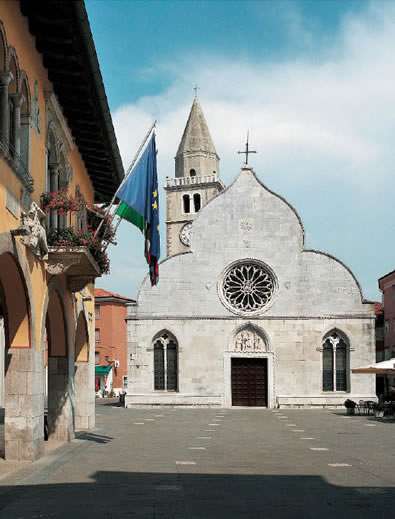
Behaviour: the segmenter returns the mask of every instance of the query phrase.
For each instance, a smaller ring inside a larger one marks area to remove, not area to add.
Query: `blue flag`
[[[144,152],[131,173],[125,182],[118,191],[117,197],[121,202],[117,210],[117,214],[122,218],[132,223],[141,229],[145,237],[145,255],[149,268],[151,283],[154,286],[158,280],[158,264],[160,256],[159,211],[159,200],[156,159],[156,151],[155,134],[153,134]]]

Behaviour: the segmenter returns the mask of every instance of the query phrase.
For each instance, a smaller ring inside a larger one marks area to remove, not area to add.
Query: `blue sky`
[[[107,1],[87,0],[86,4],[121,153],[126,168],[153,119],[157,119],[158,164],[161,186],[166,176],[174,176],[174,157],[193,99],[195,82],[200,86],[199,96],[221,163],[221,176],[228,185],[240,169],[241,159],[236,152],[244,144],[246,131],[250,129],[251,145],[259,151],[253,160],[254,168],[261,180],[271,189],[286,197],[300,213],[306,232],[306,247],[330,252],[346,263],[358,278],[366,298],[380,299],[376,279],[394,268],[395,246],[394,194],[395,128],[395,68],[392,61],[395,44],[395,2],[341,1],[322,0],[306,1],[231,1]],[[139,231],[125,222],[119,228],[119,245],[110,249],[112,273],[99,280],[96,285],[134,298],[147,269],[142,256],[143,241]],[[165,229],[162,223],[162,248],[165,255]],[[164,194],[162,190],[161,219],[164,223]]]

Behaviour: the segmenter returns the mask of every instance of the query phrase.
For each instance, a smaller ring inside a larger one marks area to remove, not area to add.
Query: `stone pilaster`
[[[49,440],[70,441],[74,438],[72,409],[69,391],[68,359],[65,357],[48,357],[48,422]]]
[[[75,426],[76,430],[93,428],[95,424],[95,393],[93,381],[93,378],[90,374],[90,366],[88,362],[75,362],[74,389],[74,404]]]
[[[5,410],[5,455],[6,459],[34,461],[43,455],[44,427],[44,392],[42,371],[43,367],[43,352],[38,352],[33,349],[24,349],[10,348],[7,352],[7,358]]]

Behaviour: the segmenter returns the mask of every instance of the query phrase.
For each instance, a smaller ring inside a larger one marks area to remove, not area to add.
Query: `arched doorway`
[[[26,277],[14,255],[8,252],[3,252],[0,256],[0,392],[3,404],[3,440],[0,447],[1,453],[6,459],[33,460],[41,456],[44,430],[43,413],[37,410],[42,409],[43,393],[41,387],[42,367],[40,361],[40,352],[32,346],[31,311],[28,293]]]
[[[48,440],[67,441],[71,441],[74,436],[73,432],[72,413],[69,389],[69,370],[68,347],[68,336],[64,309],[61,297],[57,290],[50,290],[45,325],[48,348],[48,409],[47,413],[48,435]]]
[[[224,406],[229,407],[233,406],[266,407],[274,407],[274,371],[273,352],[271,351],[269,338],[263,329],[251,323],[247,323],[234,331],[229,340],[228,351],[224,351]]]
[[[5,457],[4,432],[5,392],[5,364],[6,358],[5,339],[4,316],[4,309],[1,291],[0,294],[0,457]]]

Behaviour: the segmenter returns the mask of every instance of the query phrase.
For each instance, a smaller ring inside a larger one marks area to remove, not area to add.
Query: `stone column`
[[[59,166],[57,165],[49,165],[50,179],[50,190],[51,192],[55,192],[59,190]],[[58,228],[58,212],[56,211],[51,211],[50,218],[50,229],[53,230]]]
[[[4,407],[5,399],[5,342],[5,338],[4,317],[0,315],[0,407]]]
[[[15,93],[10,96],[11,101],[14,105],[13,116],[13,122],[12,120],[13,128],[13,141],[10,143],[16,156],[20,157],[20,131],[21,107],[23,100],[23,95],[20,93]]]
[[[59,214],[58,221],[58,225],[59,229],[65,229],[67,226],[67,214]],[[68,185],[66,181],[65,183],[64,177],[65,173],[63,170],[61,175],[59,171],[59,185],[58,189],[63,191],[67,191],[67,187]]]
[[[95,424],[95,397],[94,378],[90,375],[92,370],[89,362],[75,362],[74,389],[75,428],[76,430],[93,428]]]
[[[11,80],[12,76],[11,72],[7,71],[2,71],[0,74],[0,138],[3,143],[8,143],[9,129],[9,113],[8,86]]]
[[[167,342],[164,346],[163,344],[164,358],[164,390],[167,390]]]
[[[42,371],[43,367],[43,353],[30,348],[9,348],[7,352],[7,368],[5,386],[6,391],[5,402],[5,456],[7,460],[25,460],[34,461],[44,454],[44,392]]]
[[[64,357],[54,357],[48,356],[48,423],[49,439],[61,441],[71,441],[74,437],[72,409],[69,391],[68,358]]]
[[[20,139],[21,143],[20,156],[22,162],[27,170],[29,170],[29,155],[30,149],[29,151],[30,141],[30,118],[29,114],[21,114],[20,129],[21,127],[20,134]]]

